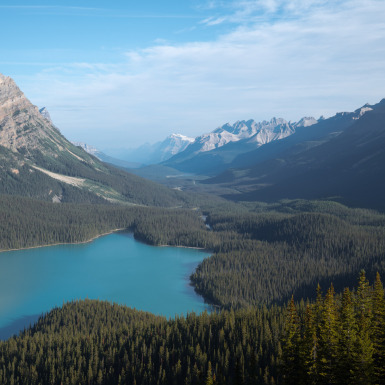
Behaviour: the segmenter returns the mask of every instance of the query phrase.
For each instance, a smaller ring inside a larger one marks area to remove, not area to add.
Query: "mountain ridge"
[[[301,149],[294,145],[276,152],[272,151],[263,158],[238,168],[231,169],[205,182],[223,185],[238,190],[238,194],[226,196],[227,198],[246,201],[251,200],[274,201],[282,199],[335,199],[349,205],[381,209],[385,209],[383,198],[385,194],[385,114],[385,98],[378,103],[370,106],[366,105],[356,110],[352,113],[338,113],[331,118],[332,128],[340,127],[340,131],[326,140],[307,146],[303,142]]]
[[[232,125],[227,123],[219,127],[207,134],[203,134],[195,138],[195,141],[188,146],[185,150],[180,152],[162,164],[166,166],[175,168],[181,171],[201,173],[204,171],[210,175],[216,172],[219,168],[223,170],[236,156],[244,152],[253,150],[273,141],[277,141],[293,134],[299,127],[309,127],[319,122],[311,117],[304,117],[297,122],[289,122],[282,118],[274,118],[269,121],[265,121],[257,122],[253,119],[237,121]]]
[[[100,161],[95,157],[69,142],[51,122],[39,112],[39,109],[30,102],[12,79],[1,74],[0,79],[0,193],[22,195],[57,202],[80,202],[99,203],[116,202],[130,204],[159,205],[173,206],[184,204],[184,199],[179,192],[173,191],[139,177],[114,168]]]

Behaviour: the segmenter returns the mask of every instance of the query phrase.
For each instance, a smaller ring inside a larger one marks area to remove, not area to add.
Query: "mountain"
[[[287,137],[295,133],[298,128],[309,127],[318,123],[315,119],[306,117],[297,122],[292,123],[280,118],[274,118],[269,121],[255,122],[254,120],[242,121],[238,121],[232,125],[228,123],[214,130],[213,132],[199,136],[187,148],[163,163],[163,165],[175,168],[181,171],[202,174],[212,175],[224,170],[240,154],[251,151],[273,141],[277,141]]]
[[[186,149],[195,139],[179,134],[172,134],[162,141],[152,144],[147,143],[135,149],[130,150],[126,150],[124,154],[121,152],[119,157],[126,161],[140,163],[145,164],[143,165],[156,164],[165,161],[173,156]]]
[[[123,202],[150,205],[175,205],[183,204],[184,200],[180,193],[111,167],[85,151],[69,142],[60,132],[25,96],[12,79],[0,74],[0,193],[27,196],[58,202]]]
[[[40,114],[51,123],[53,123],[50,115],[46,107],[41,107],[43,108],[39,109]]]
[[[164,161],[177,154],[183,151],[193,142],[194,142],[194,138],[192,138],[179,134],[172,134],[167,137],[164,141],[160,142],[155,153],[159,160],[157,163],[160,161]]]
[[[92,146],[82,142],[72,142],[72,144],[78,147],[80,147],[89,154],[90,154],[96,157],[101,160],[100,154],[102,154],[102,152],[96,148]]]
[[[253,162],[243,167],[232,169],[205,182],[233,188],[239,192],[227,198],[239,200],[250,200],[273,201],[288,198],[320,199],[333,198],[349,205],[374,208],[385,210],[385,180],[385,99],[375,105],[366,105],[350,113],[340,113],[317,124],[318,128],[323,128],[324,136],[319,136],[317,141],[314,136],[308,135],[306,140],[293,142],[295,135],[282,142],[280,148],[272,145],[270,149],[266,145],[260,157],[254,152]]]
[[[108,155],[96,148],[92,146],[82,142],[72,142],[75,146],[80,147],[85,151],[90,154],[94,156],[103,162],[120,167],[127,168],[132,168],[134,169],[142,166],[142,164],[138,163],[125,161],[117,158],[112,157]]]

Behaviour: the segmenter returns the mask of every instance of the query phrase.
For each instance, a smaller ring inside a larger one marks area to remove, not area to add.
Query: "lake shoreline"
[[[49,244],[40,245],[25,247],[9,249],[0,249],[0,253],[7,252],[22,250],[26,250],[39,248],[55,246],[64,245],[73,245],[84,244],[89,243],[101,237],[117,232],[122,231],[126,231],[132,233],[134,236],[134,232],[127,228],[117,228],[101,234],[99,234],[89,239],[83,241],[73,242],[64,242]],[[150,246],[159,247],[171,247],[191,249],[199,250],[204,251],[209,253],[213,253],[213,251],[200,247],[189,246],[177,245],[164,244],[160,245],[156,245],[145,242],[139,239],[134,239],[137,241]]]
[[[7,252],[22,250],[27,250],[39,248],[40,248],[63,245],[73,245],[84,244],[89,243],[101,237],[112,234],[113,233],[121,231],[130,230],[127,228],[117,228],[101,234],[96,235],[89,239],[83,241],[73,242],[61,242],[57,243],[40,245],[34,246],[25,247],[10,249],[2,249],[1,248],[0,253]]]
[[[202,296],[196,293],[189,278],[200,262],[210,255],[199,250],[184,250],[173,247],[152,247],[134,239],[132,232],[125,228],[106,231],[91,239],[100,238],[92,242],[80,242],[70,247],[61,246],[54,248],[45,247],[38,250],[32,250],[38,247],[31,247],[14,254],[3,254],[0,258],[0,291],[4,292],[0,317],[0,339],[4,340],[33,324],[40,315],[71,300],[78,299],[97,299],[123,305],[169,318],[191,312],[210,311],[211,307]]]

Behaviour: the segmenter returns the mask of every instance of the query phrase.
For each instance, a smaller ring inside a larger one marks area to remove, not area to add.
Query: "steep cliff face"
[[[79,154],[76,149],[59,131],[52,123],[39,112],[39,109],[30,102],[12,79],[0,74],[0,144],[14,152],[18,152],[30,156],[34,157],[37,151],[42,154],[56,158],[60,152],[64,152],[77,160],[94,164],[96,163],[84,152]]]
[[[13,151],[17,151],[22,148],[28,150],[40,148],[45,140],[50,139],[56,144],[58,149],[61,149],[60,143],[57,138],[61,134],[50,124],[44,120],[36,106],[32,105],[11,78],[0,75],[0,145],[10,149]]]

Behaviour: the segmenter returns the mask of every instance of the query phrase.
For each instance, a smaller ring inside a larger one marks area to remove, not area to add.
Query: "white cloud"
[[[247,24],[238,24],[234,30],[212,41],[175,45],[163,44],[126,53],[125,60],[118,64],[102,64],[76,63],[40,73],[35,79],[25,83],[29,95],[34,95],[33,103],[47,106],[55,122],[70,138],[101,146],[111,139],[120,145],[137,143],[160,139],[172,132],[179,132],[189,135],[198,135],[228,121],[232,122],[238,119],[269,119],[274,115],[293,120],[299,119],[302,115],[329,115],[339,110],[351,110],[367,102],[376,102],[385,96],[385,30],[383,19],[385,4],[382,0],[328,2],[313,0],[302,1],[264,0],[232,3],[232,14],[206,19],[206,25],[225,22],[224,17],[233,20],[247,18]]]

